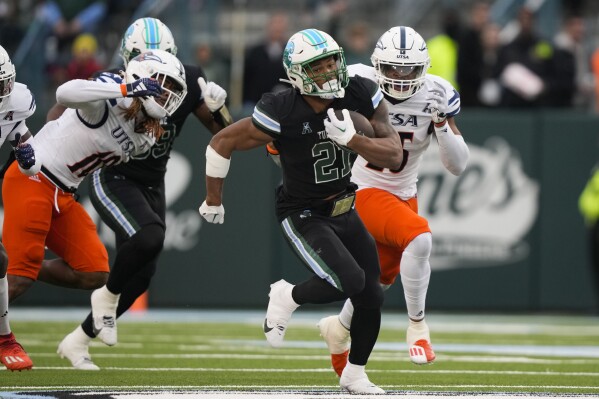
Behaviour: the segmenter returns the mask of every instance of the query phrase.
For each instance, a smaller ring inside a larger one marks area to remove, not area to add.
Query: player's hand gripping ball
[[[368,119],[363,115],[357,112],[353,111],[347,111],[347,115],[348,114],[356,134],[362,135],[371,138],[375,137],[374,129],[372,125]],[[339,122],[343,122],[345,117],[342,110],[334,110],[335,116]],[[342,149],[350,153],[354,153],[354,151],[345,145],[335,141],[338,146]]]

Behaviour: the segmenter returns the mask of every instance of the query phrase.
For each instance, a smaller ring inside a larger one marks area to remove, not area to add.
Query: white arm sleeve
[[[32,167],[28,169],[24,169],[17,163],[20,171],[24,174],[28,176],[33,176],[39,172],[43,163],[42,160],[41,151],[36,147],[35,143],[34,136],[30,136],[24,143],[28,143],[32,146],[35,154],[35,163]]]
[[[86,109],[94,109],[104,106],[103,101],[109,99],[123,98],[124,97],[121,91],[121,85],[117,83],[88,80],[76,79],[67,82],[58,87],[56,93],[57,102],[69,108]]]
[[[435,131],[440,151],[440,157],[443,164],[447,170],[457,177],[459,175],[465,170],[469,156],[469,149],[461,135],[455,135],[448,123],[446,123],[441,127],[435,127]]]

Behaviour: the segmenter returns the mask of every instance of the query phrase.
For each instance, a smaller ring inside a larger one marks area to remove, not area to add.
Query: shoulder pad
[[[105,71],[97,75],[94,79],[95,80],[103,82],[113,83],[117,83],[119,84],[123,83],[123,79],[119,74]]]
[[[14,122],[26,119],[33,114],[36,108],[36,104],[33,95],[27,87],[26,85],[16,82],[15,81],[15,86],[10,96],[6,98],[8,101],[6,105],[2,109],[2,114],[12,112],[11,119]]]
[[[349,76],[361,76],[368,79],[376,82],[375,72],[374,67],[363,64],[353,64],[348,66],[348,70]]]

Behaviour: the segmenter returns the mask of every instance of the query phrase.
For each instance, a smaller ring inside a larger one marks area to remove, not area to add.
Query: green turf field
[[[99,342],[94,342],[89,352],[101,371],[81,371],[72,369],[69,362],[58,357],[56,349],[61,339],[77,325],[75,319],[67,321],[30,321],[17,319],[11,322],[12,329],[35,363],[34,370],[17,373],[0,370],[0,391],[77,390],[149,390],[156,389],[285,391],[292,390],[338,392],[338,379],[330,367],[328,353],[315,325],[325,313],[309,313],[293,318],[287,333],[285,348],[276,349],[268,348],[262,332],[259,313],[249,317],[242,313],[222,313],[220,318],[194,316],[184,322],[155,317],[150,313],[138,321],[129,317],[119,322],[119,343],[114,347],[108,347]],[[386,312],[380,337],[367,368],[370,380],[390,392],[524,392],[599,395],[599,317],[573,317],[476,315],[470,316],[429,314],[428,319],[437,360],[433,365],[417,366],[409,362],[405,342],[405,315]],[[203,318],[210,320],[204,323],[197,321]]]

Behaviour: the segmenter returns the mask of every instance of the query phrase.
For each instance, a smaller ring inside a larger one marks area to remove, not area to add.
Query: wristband
[[[219,154],[208,144],[206,151],[206,175],[211,177],[220,178],[225,178],[228,172],[230,164],[230,159],[224,158]]]

